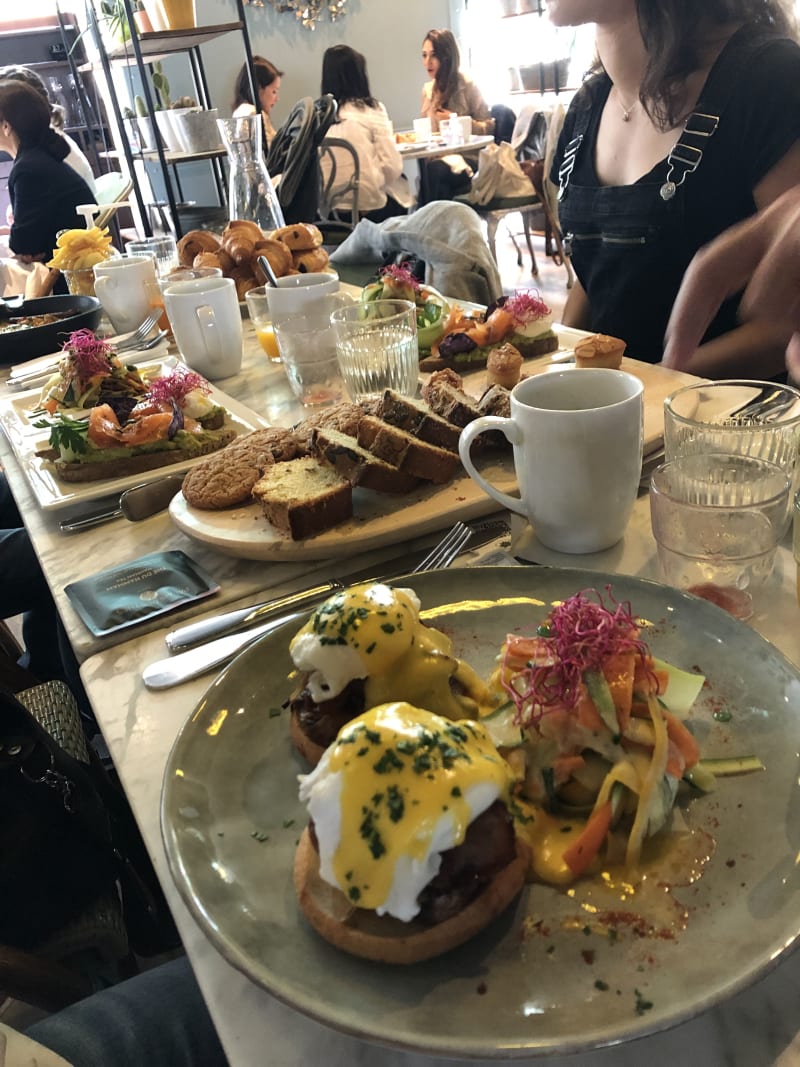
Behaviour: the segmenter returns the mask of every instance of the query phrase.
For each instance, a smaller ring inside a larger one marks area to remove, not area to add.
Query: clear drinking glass
[[[281,363],[281,357],[273,323],[270,315],[268,298],[266,287],[262,286],[248,291],[245,295],[249,316],[254,328],[255,333],[261,347],[271,362]]]
[[[128,255],[152,255],[155,260],[156,271],[159,277],[164,277],[172,271],[180,266],[176,239],[171,235],[158,235],[133,241],[126,242],[125,248]]]
[[[264,231],[271,231],[285,225],[283,213],[262,154],[262,118],[259,114],[217,121],[228,155],[230,164],[229,193],[229,216],[231,220],[241,219],[256,222]]]
[[[345,388],[336,354],[336,342],[333,328],[325,318],[318,315],[297,315],[275,324],[275,333],[282,360],[292,391],[305,407],[327,406],[345,399]]]
[[[412,301],[387,299],[353,304],[334,310],[330,319],[336,333],[336,350],[342,375],[352,400],[380,397],[387,388],[404,395],[414,396],[417,390],[419,367],[415,305]]]
[[[744,455],[709,452],[684,455],[662,465],[653,472],[650,485],[651,522],[663,578],[669,585],[703,595],[709,586],[716,591],[750,592],[763,584],[772,571],[777,545],[790,523],[790,477],[776,464]]]
[[[664,407],[665,427],[665,459],[670,460],[689,454],[730,453],[759,458],[778,464],[797,482],[800,471],[797,462],[800,445],[800,389],[772,382],[749,380],[720,380],[683,387],[666,398]]]

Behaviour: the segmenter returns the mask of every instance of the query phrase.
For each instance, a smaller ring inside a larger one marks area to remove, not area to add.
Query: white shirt
[[[89,187],[93,195],[96,195],[96,190],[93,171],[87,158],[75,141],[69,137],[66,133],[59,131],[61,135],[67,143],[70,149],[69,154],[64,158],[64,162],[82,177]]]
[[[403,162],[394,140],[392,126],[384,105],[379,102],[375,108],[359,107],[353,103],[346,103],[338,108],[337,121],[328,129],[328,136],[348,141],[354,148],[358,157],[360,170],[359,199],[359,210],[364,213],[385,207],[388,194],[405,207],[411,206],[413,198],[406,182],[402,180]],[[352,177],[353,167],[351,158],[340,151],[337,155],[337,188],[340,175],[342,189]],[[323,178],[327,179],[329,166],[323,156],[322,163]]]

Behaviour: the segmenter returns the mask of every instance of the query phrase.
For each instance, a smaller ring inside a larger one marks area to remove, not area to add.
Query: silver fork
[[[126,351],[138,348],[146,342],[152,329],[158,323],[160,316],[160,310],[151,314],[131,333],[113,344],[117,351]]]
[[[473,530],[462,522],[457,522],[410,573],[422,573],[434,569],[447,567],[460,553],[473,536]]]
[[[127,335],[121,335],[122,339],[118,341],[112,338],[107,341],[120,353],[136,350],[147,350],[161,341],[166,335],[166,331],[161,331],[148,341],[148,336],[159,319],[161,313],[157,312],[148,316],[135,331]],[[44,366],[40,366],[33,370],[23,371],[15,375],[10,375],[6,383],[11,387],[22,388],[32,387],[45,382],[55,372],[60,356]]]
[[[273,616],[269,620],[244,632],[235,632],[148,665],[143,672],[143,680],[148,688],[156,690],[166,689],[197,677],[223,665],[250,643],[288,621],[302,616],[301,608],[309,608],[345,585],[355,584],[364,579],[359,575],[351,575],[344,582],[334,581],[289,597],[276,599],[259,607],[242,609],[180,628],[167,636],[167,643],[172,649],[194,644],[209,632],[219,632],[220,625],[228,630],[233,626],[238,628],[259,617],[259,611]],[[458,521],[410,573],[419,573],[448,566],[464,548],[474,535],[473,529]],[[380,581],[371,570],[369,580]],[[274,613],[280,611],[276,619]]]

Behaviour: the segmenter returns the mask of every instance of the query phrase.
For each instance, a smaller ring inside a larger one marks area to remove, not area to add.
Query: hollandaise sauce
[[[290,649],[296,667],[309,673],[307,684],[313,699],[318,702],[336,697],[354,678],[364,678],[366,708],[400,700],[454,719],[478,716],[497,703],[474,670],[454,656],[451,638],[420,621],[419,600],[412,591],[374,584],[344,590],[325,601],[293,639]]]
[[[301,779],[300,797],[306,801],[316,829],[322,878],[337,886],[356,905],[408,921],[419,911],[417,896],[439,870],[440,853],[463,842],[469,824],[498,798],[507,798],[513,776],[482,726],[467,719],[457,723],[398,701],[374,708],[345,726],[313,772]]]

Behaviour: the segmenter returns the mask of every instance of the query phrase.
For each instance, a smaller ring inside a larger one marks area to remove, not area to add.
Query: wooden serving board
[[[621,369],[639,378],[644,383],[644,454],[648,455],[663,445],[664,418],[663,413],[664,400],[674,391],[686,385],[694,384],[699,380],[696,376],[664,367],[658,364],[651,364],[623,356]],[[564,348],[550,356],[525,361],[521,372],[528,377],[555,369],[566,368],[571,365],[565,360]],[[479,395],[486,386],[486,371],[481,369],[465,377],[465,388],[470,394]]]

